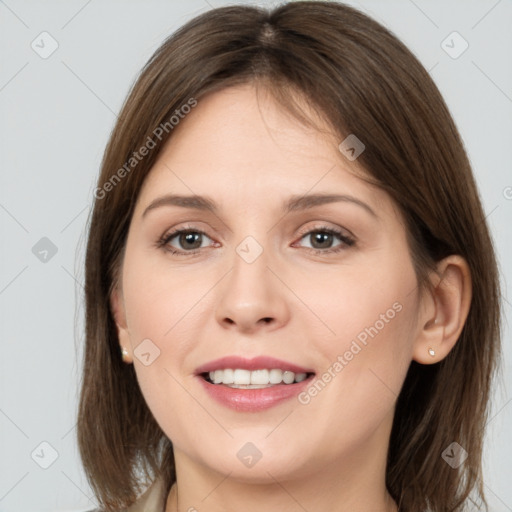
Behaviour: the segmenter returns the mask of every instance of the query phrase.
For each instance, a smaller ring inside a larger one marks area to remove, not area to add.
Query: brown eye
[[[158,243],[158,246],[174,254],[191,254],[197,252],[200,248],[208,246],[209,244],[204,245],[205,239],[209,239],[206,234],[199,230],[185,229],[181,229],[165,235],[162,238]]]
[[[325,228],[317,228],[309,231],[302,236],[300,240],[309,239],[311,244],[309,248],[314,251],[320,253],[338,252],[355,244],[355,240],[340,231],[327,227]],[[333,246],[336,242],[337,238],[340,242]]]
[[[202,233],[192,232],[187,232],[185,233],[180,233],[177,237],[178,242],[181,248],[188,249],[196,249],[201,247],[202,237]]]
[[[313,248],[320,249],[330,248],[334,240],[334,235],[330,233],[322,232],[316,232],[313,234],[309,234],[310,238]]]

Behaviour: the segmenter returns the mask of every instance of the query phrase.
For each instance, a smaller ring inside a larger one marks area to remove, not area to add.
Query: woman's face
[[[173,443],[178,466],[201,467],[247,481],[262,482],[316,474],[329,468],[338,474],[377,458],[384,462],[396,399],[412,358],[417,329],[418,301],[416,279],[407,245],[404,225],[389,196],[352,174],[358,163],[347,159],[338,148],[340,141],[304,127],[277,107],[267,95],[258,97],[250,85],[227,89],[204,98],[179,125],[148,176],[138,198],[129,231],[116,306],[120,340],[132,356],[141,390],[157,422]],[[260,386],[248,390],[248,381]],[[188,230],[188,234],[173,234],[177,230]]]

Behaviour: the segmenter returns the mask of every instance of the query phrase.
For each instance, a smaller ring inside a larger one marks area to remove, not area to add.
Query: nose
[[[219,285],[217,306],[215,311],[216,319],[223,328],[248,334],[260,331],[270,331],[280,328],[288,322],[290,317],[289,302],[287,295],[287,288],[280,279],[276,276],[277,272],[267,266],[267,255],[265,250],[255,261],[249,263],[237,254],[235,256],[232,270]]]

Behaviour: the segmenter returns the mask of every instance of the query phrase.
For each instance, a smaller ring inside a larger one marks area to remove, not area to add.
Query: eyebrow
[[[303,211],[314,207],[337,202],[349,202],[358,205],[374,217],[379,218],[375,212],[368,204],[353,196],[344,194],[311,194],[309,195],[298,195],[290,197],[283,207],[283,213],[285,214],[297,211]],[[217,215],[219,208],[213,200],[204,196],[196,195],[181,195],[169,194],[164,196],[159,197],[152,201],[144,211],[141,217],[145,217],[149,211],[165,206],[175,206],[203,211],[209,211]]]

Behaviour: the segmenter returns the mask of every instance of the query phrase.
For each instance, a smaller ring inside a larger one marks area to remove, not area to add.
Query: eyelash
[[[355,239],[334,228],[323,226],[318,226],[300,235],[300,240],[314,233],[327,233],[336,236],[344,243],[334,248],[324,249],[307,248],[315,254],[320,254],[322,255],[341,252],[347,248],[355,245]],[[174,255],[184,256],[197,254],[203,248],[199,248],[189,251],[180,251],[167,246],[172,239],[181,234],[194,233],[203,235],[209,238],[207,234],[199,229],[195,229],[190,227],[175,230],[170,233],[165,233],[156,243],[156,247]]]

